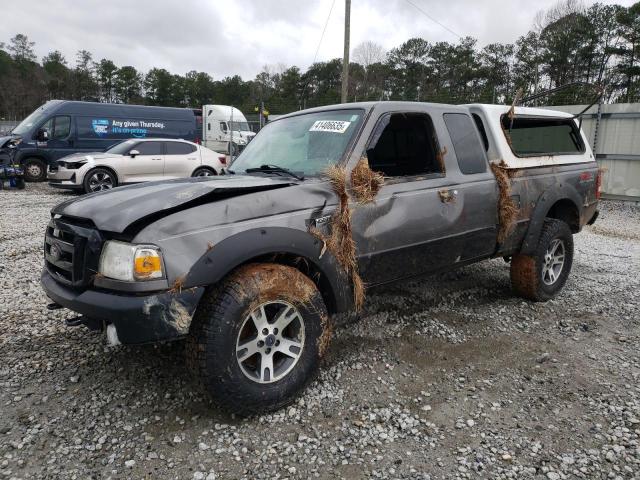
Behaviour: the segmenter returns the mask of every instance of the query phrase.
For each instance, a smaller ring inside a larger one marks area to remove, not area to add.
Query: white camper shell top
[[[507,135],[502,126],[502,117],[508,113],[511,107],[507,105],[470,104],[466,106],[472,114],[478,115],[482,119],[488,140],[488,146],[487,155],[490,161],[495,162],[504,161],[505,167],[516,169],[590,162],[594,159],[588,140],[581,129],[579,133],[582,140],[582,151],[578,152],[538,155],[517,155],[512,148],[507,139]],[[542,118],[571,119],[574,115],[554,110],[523,107],[515,107],[515,119],[522,118]],[[578,120],[573,120],[577,128],[578,128]]]

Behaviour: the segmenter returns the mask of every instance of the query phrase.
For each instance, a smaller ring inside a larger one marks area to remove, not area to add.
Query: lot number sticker
[[[320,120],[318,119],[311,127],[309,131],[314,132],[318,132],[343,133],[347,130],[351,122],[347,121]]]

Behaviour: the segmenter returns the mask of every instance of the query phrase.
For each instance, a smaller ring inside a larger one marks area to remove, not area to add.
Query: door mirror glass
[[[132,158],[136,158],[134,157],[140,154],[140,152],[138,150],[134,149],[132,149],[129,153],[129,154]]]

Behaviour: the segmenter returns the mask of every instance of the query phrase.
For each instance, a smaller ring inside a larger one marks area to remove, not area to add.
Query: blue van
[[[13,129],[9,136],[0,137],[0,156],[5,155],[9,144],[17,144],[14,161],[24,166],[26,181],[42,181],[46,179],[47,167],[55,165],[57,159],[76,152],[100,152],[123,140],[131,138],[178,138],[200,143],[201,128],[197,109],[131,105],[57,100],[51,100],[38,108]]]

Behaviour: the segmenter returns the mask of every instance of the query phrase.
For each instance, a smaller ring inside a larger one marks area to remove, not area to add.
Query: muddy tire
[[[26,158],[23,163],[24,175],[24,179],[29,182],[40,182],[45,180],[47,176],[47,167],[46,163],[42,160],[37,158]]]
[[[277,264],[249,264],[238,269],[219,286],[211,288],[204,295],[194,316],[186,348],[187,362],[199,377],[212,397],[225,409],[243,415],[248,415],[276,410],[294,401],[314,375],[331,339],[331,326],[323,300],[314,282],[294,268]]]
[[[517,254],[512,257],[510,274],[512,287],[518,295],[533,301],[546,301],[555,297],[561,290],[566,282],[572,266],[573,254],[573,239],[571,230],[565,222],[553,219],[546,219],[540,237],[534,253],[530,255]]]

